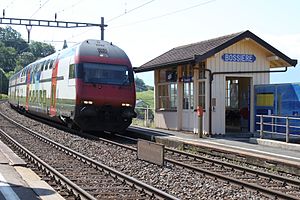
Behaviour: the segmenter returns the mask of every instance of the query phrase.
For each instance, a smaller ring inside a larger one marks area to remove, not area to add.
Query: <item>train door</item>
[[[226,77],[226,97],[225,112],[226,128],[226,132],[249,132],[250,130],[250,93],[250,88],[251,78],[243,77]]]
[[[29,100],[30,96],[29,98],[30,90],[29,92],[30,88],[31,74],[31,67],[28,67],[27,69],[26,84],[26,101],[25,108],[28,112],[29,106]]]
[[[57,84],[57,80],[58,66],[59,62],[58,57],[57,58],[53,65],[51,80],[51,87],[50,96],[51,94],[50,99],[50,116],[55,116],[56,114],[56,96]]]

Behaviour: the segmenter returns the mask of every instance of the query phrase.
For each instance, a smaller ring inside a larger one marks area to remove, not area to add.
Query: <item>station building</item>
[[[199,106],[203,108],[202,127],[204,134],[223,134],[237,132],[254,132],[255,124],[254,107],[255,109],[254,85],[270,84],[270,73],[277,72],[285,72],[289,66],[296,66],[297,60],[290,58],[248,30],[246,31],[237,33],[174,48],[135,69],[135,73],[150,71],[154,71],[155,92],[155,124],[156,128],[185,131],[189,131],[198,132],[199,123],[200,123],[196,110]]]

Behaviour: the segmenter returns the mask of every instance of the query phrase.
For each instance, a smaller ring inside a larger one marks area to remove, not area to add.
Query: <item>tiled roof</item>
[[[198,62],[207,58],[222,50],[235,43],[247,37],[252,39],[263,46],[267,49],[277,54],[289,63],[294,66],[297,64],[297,60],[292,60],[264,41],[249,31],[240,32],[220,37],[195,43],[174,48],[163,54],[144,64],[138,68],[135,69],[136,72],[141,72],[153,70],[160,67],[167,66],[174,64],[189,62],[195,61]]]

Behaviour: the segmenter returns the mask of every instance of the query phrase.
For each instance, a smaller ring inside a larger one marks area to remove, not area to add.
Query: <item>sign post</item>
[[[199,120],[198,123],[198,134],[199,138],[202,138],[203,136],[203,108],[201,106],[197,106],[197,115]]]

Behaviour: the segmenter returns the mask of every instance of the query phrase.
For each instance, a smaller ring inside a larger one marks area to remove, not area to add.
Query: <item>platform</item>
[[[26,167],[26,162],[19,157],[0,140],[0,200],[63,200],[64,198],[59,195],[55,190],[39,177],[30,169]]]

